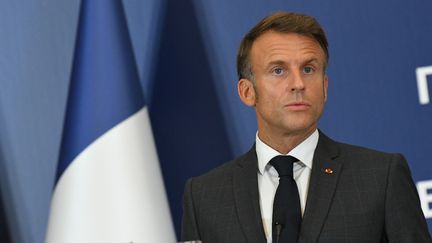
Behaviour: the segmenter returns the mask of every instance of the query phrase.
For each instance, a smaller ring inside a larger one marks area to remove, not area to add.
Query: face
[[[251,80],[241,79],[238,84],[238,89],[241,100],[247,105],[255,106],[260,137],[267,136],[300,135],[312,133],[317,128],[317,123],[322,113],[327,94],[328,80],[325,74],[325,55],[318,42],[309,37],[292,33],[280,33],[269,31],[257,38],[252,46],[250,60],[255,78],[255,85]]]

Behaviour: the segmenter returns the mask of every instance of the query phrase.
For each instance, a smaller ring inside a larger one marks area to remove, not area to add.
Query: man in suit
[[[266,242],[333,243],[375,243],[386,242],[415,243],[432,242],[425,219],[420,207],[419,199],[406,162],[402,155],[384,153],[333,141],[316,128],[323,110],[327,95],[328,81],[326,70],[328,59],[328,46],[325,34],[317,21],[311,17],[295,13],[279,12],[265,18],[249,31],[242,41],[237,58],[238,80],[238,94],[244,104],[255,108],[258,127],[255,146],[244,155],[219,167],[204,175],[187,180],[184,196],[184,212],[182,226],[182,240],[201,240],[205,243],[262,243]],[[275,162],[278,158],[294,158],[281,164],[291,163],[289,179],[282,182],[283,174]],[[284,203],[279,203],[285,189],[295,185]],[[275,219],[281,216],[284,221],[280,224]],[[290,205],[283,208],[283,204]]]

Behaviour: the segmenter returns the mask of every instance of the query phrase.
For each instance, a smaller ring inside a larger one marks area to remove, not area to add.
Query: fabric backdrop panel
[[[191,1],[167,1],[160,37],[160,46],[155,66],[154,84],[149,105],[150,116],[156,145],[163,173],[172,213],[178,237],[180,232],[180,224],[182,213],[182,196],[185,183],[187,178],[201,174],[234,157],[231,149],[222,114],[222,110],[227,108],[221,106],[217,97],[215,82],[211,74],[211,68],[200,32],[198,24],[199,20],[194,11],[194,7]]]

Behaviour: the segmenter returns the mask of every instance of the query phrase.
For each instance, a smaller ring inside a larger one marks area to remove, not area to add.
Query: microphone
[[[276,221],[274,226],[275,228],[276,235],[274,236],[276,237],[274,243],[279,243],[279,241],[282,229],[284,225],[281,223],[277,221]]]

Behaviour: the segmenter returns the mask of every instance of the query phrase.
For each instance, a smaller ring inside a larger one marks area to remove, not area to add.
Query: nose
[[[291,73],[292,75],[290,85],[290,90],[293,92],[303,91],[305,88],[305,84],[303,79],[302,74],[300,71],[296,71]]]

